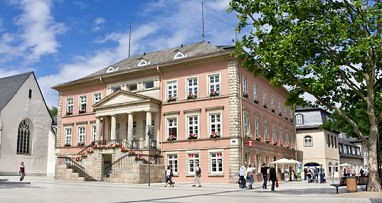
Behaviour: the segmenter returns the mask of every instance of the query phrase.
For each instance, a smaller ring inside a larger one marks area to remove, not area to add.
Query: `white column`
[[[100,123],[100,118],[98,117],[96,117],[96,138],[95,136],[96,141],[100,140],[100,132],[101,128]]]
[[[150,127],[152,123],[152,115],[150,111],[149,111],[147,112],[146,113],[146,124],[145,135],[144,135],[146,139],[145,140],[146,144],[145,142],[145,146],[149,146],[149,137],[147,131],[148,133],[148,127]]]
[[[128,123],[127,138],[128,145],[130,146],[132,143],[131,144],[133,133],[133,113],[128,113]]]
[[[112,115],[111,118],[111,125],[110,134],[111,132],[110,136],[111,134],[111,140],[115,140],[116,138],[116,115]]]

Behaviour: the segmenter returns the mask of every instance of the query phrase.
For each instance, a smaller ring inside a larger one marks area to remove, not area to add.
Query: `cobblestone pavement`
[[[382,203],[382,193],[365,192],[362,187],[358,187],[358,191],[353,193],[347,193],[346,187],[341,187],[338,194],[336,194],[335,188],[330,186],[330,182],[322,184],[314,183],[309,184],[304,181],[298,182],[280,182],[280,187],[273,192],[261,189],[261,182],[255,182],[253,190],[240,189],[237,184],[204,184],[201,188],[193,187],[188,183],[178,183],[173,187],[164,187],[164,184],[155,183],[148,186],[148,184],[122,184],[99,182],[68,182],[56,181],[52,178],[42,177],[26,177],[26,182],[19,183],[18,177],[8,177],[0,176],[0,203],[60,203],[72,202],[92,203],[115,202],[155,202],[159,203],[166,202],[174,203],[183,202],[198,202],[223,203],[240,202],[247,203],[251,202],[272,203],[272,202],[289,203],[332,203]]]

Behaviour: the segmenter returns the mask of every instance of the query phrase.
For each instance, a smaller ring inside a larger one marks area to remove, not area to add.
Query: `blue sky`
[[[129,35],[129,23],[132,27],[131,56],[190,43],[202,41],[201,0],[1,0],[0,5],[0,78],[30,71],[34,71],[48,106],[57,106],[57,92],[50,87],[58,84],[80,78],[128,57]],[[215,45],[222,45],[233,44],[232,40],[235,38],[235,28],[237,21],[234,13],[226,13],[230,0],[204,0],[205,32],[205,39]]]

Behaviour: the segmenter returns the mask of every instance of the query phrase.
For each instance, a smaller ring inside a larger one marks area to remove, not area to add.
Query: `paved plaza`
[[[176,183],[175,187],[164,187],[164,184],[151,184],[150,187],[146,184],[122,184],[99,182],[68,182],[56,181],[52,178],[42,177],[26,177],[26,182],[19,183],[17,176],[5,177],[0,177],[0,203],[59,203],[74,202],[91,203],[116,202],[169,202],[173,203],[184,202],[198,202],[221,203],[241,202],[246,203],[253,202],[270,203],[275,202],[286,203],[313,203],[317,202],[322,203],[329,203],[333,202],[346,203],[382,203],[382,193],[373,193],[363,191],[361,187],[358,187],[358,192],[350,193],[346,193],[346,187],[340,188],[339,194],[336,194],[335,188],[330,186],[331,181],[324,184],[300,182],[284,182],[280,181],[280,187],[276,189],[276,192],[261,189],[261,182],[254,183],[255,189],[251,190],[240,189],[237,184],[204,184],[203,187],[192,187],[190,183]]]

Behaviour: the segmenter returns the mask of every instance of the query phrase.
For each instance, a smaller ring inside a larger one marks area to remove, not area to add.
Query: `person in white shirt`
[[[239,172],[240,180],[240,188],[246,188],[246,177],[247,173],[245,165],[243,164],[240,168]]]
[[[249,189],[253,189],[254,177],[254,169],[251,164],[250,164],[248,168],[247,169],[247,178],[249,179],[249,183],[248,187]]]

